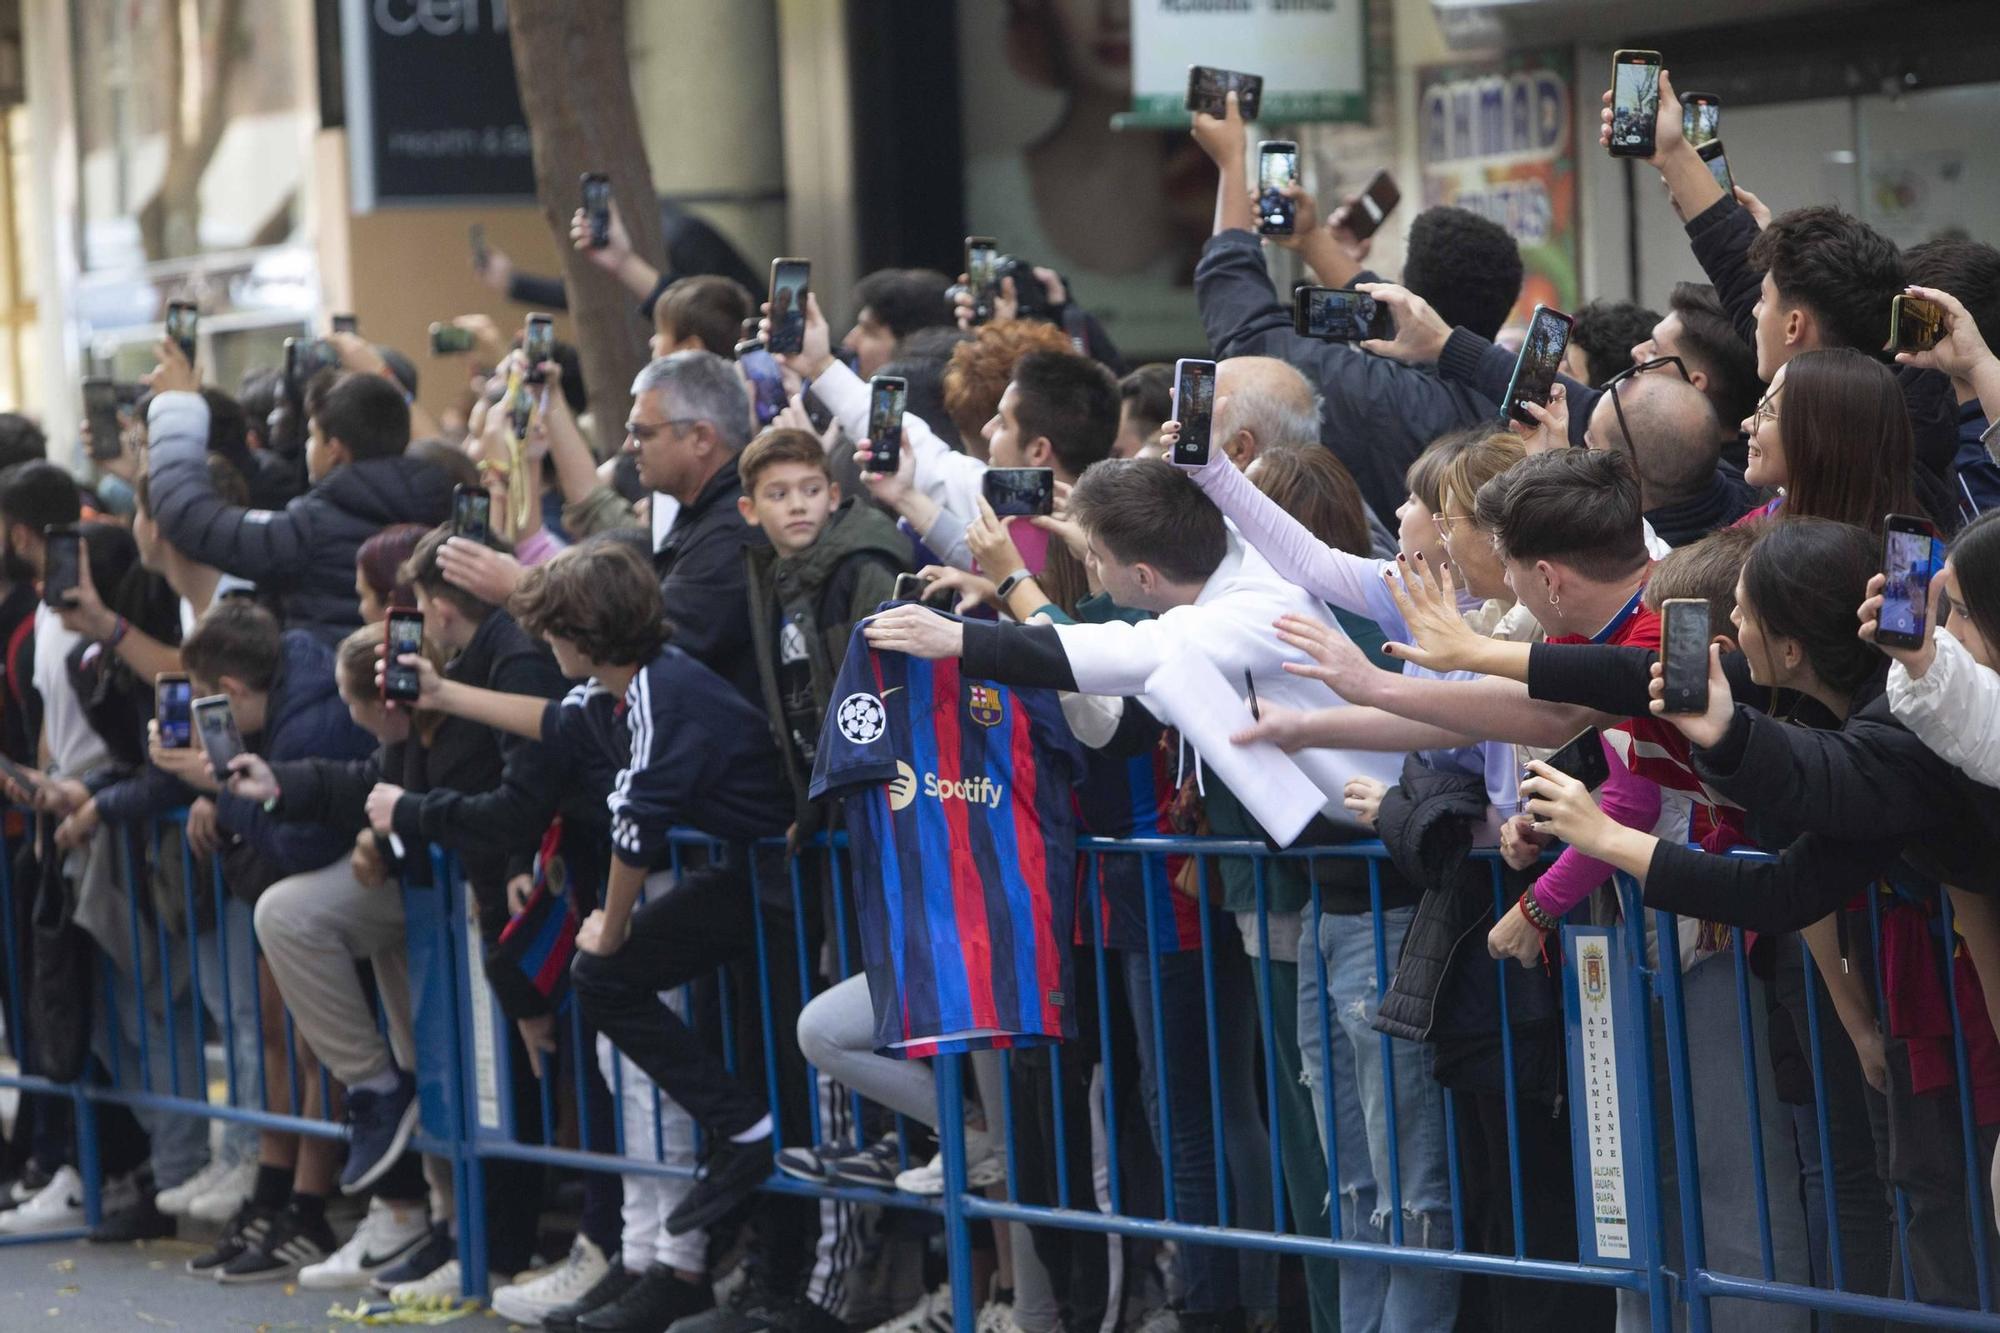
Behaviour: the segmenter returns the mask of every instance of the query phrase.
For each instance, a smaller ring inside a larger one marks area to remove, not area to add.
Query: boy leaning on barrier
[[[573,979],[586,1018],[703,1126],[714,1145],[695,1187],[669,1220],[674,1235],[711,1223],[742,1202],[772,1169],[771,1123],[763,1097],[731,1074],[658,994],[756,949],[757,918],[743,850],[734,847],[705,866],[682,872],[669,890],[633,910],[647,875],[669,863],[668,831],[687,825],[737,845],[783,832],[792,802],[761,717],[725,680],[668,642],[659,584],[639,554],[624,544],[600,537],[527,572],[510,604],[523,628],[548,642],[564,675],[586,681],[560,701],[502,693],[442,678],[427,661],[405,656],[422,681],[417,706],[540,740],[570,765],[616,767],[611,793],[612,860],[604,906],[590,914],[579,932]]]

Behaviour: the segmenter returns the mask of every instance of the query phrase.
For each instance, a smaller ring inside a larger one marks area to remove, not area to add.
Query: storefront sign
[[[529,132],[517,91],[507,23],[507,0],[342,0],[342,38],[352,200],[355,212],[368,212],[379,205],[533,199],[535,187]]]
[[[1185,126],[1188,67],[1202,65],[1260,75],[1264,78],[1261,122],[1365,121],[1368,110],[1367,0],[1132,0],[1131,23],[1134,86],[1132,114],[1118,119],[1121,126]]]
[[[1493,219],[1519,241],[1525,270],[1523,289],[1514,317],[1524,322],[1537,302],[1573,312],[1579,299],[1577,186],[1571,58],[1566,51],[1517,52],[1494,60],[1421,67],[1417,105],[1423,206],[1456,205]]]

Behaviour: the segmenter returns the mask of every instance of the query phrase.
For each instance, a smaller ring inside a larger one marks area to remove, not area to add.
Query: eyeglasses
[[[1675,356],[1665,356],[1637,363],[1613,376],[1603,385],[1611,398],[1615,416],[1628,453],[1632,448],[1633,437],[1623,412],[1619,389],[1623,383],[1637,376],[1671,365],[1685,382],[1692,383],[1682,358]]]
[[[1433,513],[1431,517],[1434,524],[1448,536],[1451,530],[1451,525],[1458,522],[1472,522],[1472,516],[1467,514],[1448,515],[1441,513]]]
[[[708,419],[702,418],[674,418],[651,424],[628,420],[624,427],[626,435],[643,443],[649,441],[667,427],[699,424]]]
[[[1772,390],[1761,399],[1754,410],[1752,418],[1752,431],[1767,423],[1774,424],[1780,419],[1776,403],[1780,390]]]

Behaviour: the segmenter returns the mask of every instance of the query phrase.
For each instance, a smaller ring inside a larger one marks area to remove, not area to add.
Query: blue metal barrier
[[[1335,1087],[1336,1051],[1360,1049],[1330,1011],[1330,969],[1317,941],[1326,866],[1365,864],[1374,999],[1386,995],[1396,961],[1385,922],[1380,844],[1272,851],[1259,842],[1218,838],[1080,840],[1079,936],[1070,940],[1076,991],[1096,1009],[1097,1033],[1031,1057],[1009,1052],[986,1123],[1005,1158],[1004,1182],[988,1194],[968,1190],[966,1057],[934,1058],[945,1193],[935,1198],[772,1175],[769,1191],[911,1210],[940,1218],[960,1327],[975,1320],[970,1223],[981,1220],[1386,1268],[1396,1273],[1554,1282],[1619,1291],[1660,1330],[1681,1315],[1700,1331],[1718,1300],[1942,1326],[1998,1329],[1989,1264],[1990,1211],[1964,1029],[1952,1007],[1970,1285],[1960,1306],[1923,1303],[1910,1225],[1933,1201],[1885,1194],[1880,1212],[1899,1249],[1903,1298],[1851,1288],[1855,1254],[1843,1246],[1825,1064],[1829,1058],[1814,963],[1803,960],[1818,1165],[1827,1191],[1827,1271],[1787,1281],[1784,1216],[1801,1215],[1799,1161],[1772,1160],[1760,1132],[1744,1134],[1750,1215],[1729,1221],[1735,1240],[1754,1227],[1752,1272],[1717,1271],[1703,1206],[1703,1155],[1731,1146],[1705,1118],[1720,1098],[1711,1047],[1694,1063],[1675,918],[1641,910],[1639,886],[1622,876],[1608,895],[1617,923],[1592,935],[1608,943],[1621,1014],[1613,1050],[1624,1082],[1616,1104],[1633,1171],[1621,1177],[1629,1252],[1588,1259],[1530,1244],[1527,1191],[1548,1181],[1521,1149],[1525,1104],[1506,978],[1516,963],[1485,958],[1483,923],[1458,942],[1477,966],[1493,968],[1507,1175],[1504,1198],[1469,1179],[1460,1097],[1443,1097],[1443,1226],[1412,1212],[1411,1174],[1439,1167],[1410,1155],[1431,1128],[1396,1103],[1396,1069],[1422,1049],[1377,1032],[1365,1039],[1385,1090],[1374,1131],[1385,1178],[1374,1182],[1384,1235],[1363,1215],[1343,1221],[1343,1184],[1369,1168],[1343,1154],[1352,1090]],[[692,1163],[665,1150],[676,1109],[653,1088],[649,1132],[630,1142],[627,1063],[610,1060],[611,1142],[592,1127],[593,1051],[576,1004],[556,1015],[563,1048],[538,1081],[540,1135],[527,1135],[512,1114],[511,1026],[486,985],[468,890],[448,857],[437,857],[435,889],[404,890],[424,1119],[417,1147],[450,1163],[466,1292],[482,1292],[487,1265],[485,1164],[507,1160],[630,1177],[688,1180]],[[127,1035],[106,1005],[100,1077],[63,1085],[26,1073],[0,1078],[29,1097],[64,1097],[75,1108],[89,1217],[96,1222],[101,1188],[91,1109],[105,1103],[337,1139],[331,1087],[308,1115],[298,1045],[284,1026],[282,1069],[241,1070],[230,987],[242,978],[223,927],[229,902],[219,874],[211,881],[222,976],[209,976],[192,937],[200,920],[193,856],[168,844],[182,864],[182,923],[171,923],[146,888],[145,856],[121,857],[127,939],[141,987],[121,999],[143,1020]],[[859,969],[849,941],[856,915],[842,838],[822,839],[786,862],[788,910],[759,915],[754,947],[714,988],[725,1065],[763,1085],[781,1144],[851,1152],[870,1141],[869,1109],[806,1065],[803,1121],[785,1109],[794,1010],[779,1011],[772,983],[796,978],[801,1000]],[[1185,1030],[1170,1029],[1163,1000],[1166,923],[1147,894],[1143,960],[1117,956],[1104,937],[1099,868],[1110,858],[1139,858],[1143,875],[1165,882],[1168,856],[1193,860],[1203,992]],[[1739,931],[1726,954],[1699,965],[1727,971],[1728,1004],[1712,997],[1719,973],[1702,973],[1704,1004],[1731,1017],[1691,1039],[1724,1043],[1751,1127],[1775,1113],[1758,1078],[1771,1059],[1755,1019],[1765,1001]],[[1297,1052],[1281,1051],[1277,944],[1293,930],[1292,915],[1271,908],[1279,868],[1307,876],[1295,975],[1318,983],[1318,1033]],[[1223,857],[1249,862],[1255,907],[1244,915],[1255,998],[1248,1011],[1220,1003],[1225,971],[1247,972],[1215,885]],[[1110,1164],[1103,1196],[1068,1157],[1070,1116],[1093,1114],[1073,1098],[1078,1061],[1101,1061],[1102,1150]],[[1131,984],[1147,997],[1153,1065],[1130,1087],[1109,1076],[1120,1043],[1140,1034],[1112,1028],[1113,998]],[[10,1015],[22,1015],[25,989],[10,864],[0,861],[0,906]],[[1256,1101],[1267,1157],[1231,1160],[1229,1104]],[[1287,1106],[1323,1132],[1323,1156],[1304,1163],[1283,1160]],[[1136,1211],[1125,1158],[1158,1161],[1159,1215]],[[1301,1096],[1277,1076],[1280,1055],[1315,1056],[1321,1082]],[[1130,1143],[1119,1106],[1152,1097],[1151,1142]],[[1023,1058],[1048,1061],[1047,1098],[1025,1101],[1017,1090]],[[1187,1102],[1172,1072],[1206,1050],[1201,1104]],[[1210,1138],[1190,1164],[1176,1117],[1206,1114]],[[1564,947],[1559,974],[1569,1009],[1590,982]],[[1512,1235],[1488,1253],[1474,1245],[1474,1211]],[[673,838],[675,869],[716,845],[691,832]],[[1028,1162],[1017,1135],[1032,1115],[1047,1162]],[[1176,1182],[1212,1177],[1213,1202],[1198,1205]],[[208,1047],[220,1036],[222,1097],[211,1096]],[[1491,863],[1494,911],[1510,906],[1498,862]],[[1251,1068],[1263,1066],[1247,1087],[1226,1078],[1225,1062]],[[203,1013],[206,987],[221,987],[220,1022]],[[1572,1162],[1587,1210],[1592,1161]],[[179,1077],[191,1051],[203,1074],[194,1088]],[[921,1162],[897,1116],[903,1163]],[[1655,1115],[1655,1088],[1665,1089],[1669,1113]],[[1579,1216],[1580,1237],[1602,1219]],[[287,1017],[259,1014],[268,1031]]]

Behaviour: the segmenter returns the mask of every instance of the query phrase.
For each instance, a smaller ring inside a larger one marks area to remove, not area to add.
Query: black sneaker
[[[448,1219],[432,1222],[430,1233],[421,1246],[401,1261],[375,1274],[368,1285],[378,1295],[387,1296],[391,1288],[401,1283],[419,1280],[429,1276],[439,1268],[457,1257],[457,1244],[450,1234]]]
[[[842,1183],[894,1191],[896,1175],[905,1168],[897,1137],[890,1135],[858,1151],[834,1158],[828,1164],[828,1169],[835,1180]]]
[[[216,1244],[207,1251],[190,1259],[185,1266],[190,1275],[201,1277],[216,1277],[224,1267],[261,1242],[268,1235],[277,1214],[275,1210],[246,1200],[225,1226]]]
[[[347,1117],[350,1134],[349,1154],[341,1176],[341,1191],[349,1196],[362,1192],[390,1169],[400,1157],[418,1123],[420,1110],[415,1081],[410,1072],[398,1070],[396,1090],[384,1094],[365,1089],[353,1089],[348,1092]]]
[[[845,1327],[838,1318],[805,1298],[799,1297],[762,1312],[765,1328],[782,1333],[845,1333]]]
[[[105,1215],[97,1227],[90,1232],[88,1239],[92,1244],[117,1244],[156,1239],[173,1238],[176,1234],[176,1219],[159,1211],[150,1192],[142,1190],[138,1202],[126,1208]]]
[[[719,1135],[712,1138],[692,1189],[667,1217],[668,1234],[678,1236],[714,1223],[738,1207],[772,1174],[772,1137],[768,1134],[749,1143],[738,1143]]]
[[[680,1278],[671,1267],[660,1265],[645,1270],[619,1298],[576,1320],[577,1333],[657,1333],[690,1316],[714,1309],[713,1293],[707,1283],[689,1283]]]
[[[308,1221],[295,1209],[289,1207],[275,1215],[265,1236],[219,1269],[215,1275],[218,1282],[229,1285],[293,1279],[304,1266],[322,1262],[338,1248],[337,1239],[323,1216]]]
[[[613,1303],[640,1280],[640,1276],[623,1266],[621,1257],[614,1257],[608,1270],[598,1282],[574,1302],[547,1312],[541,1319],[541,1328],[559,1333],[573,1333],[580,1318]]]

